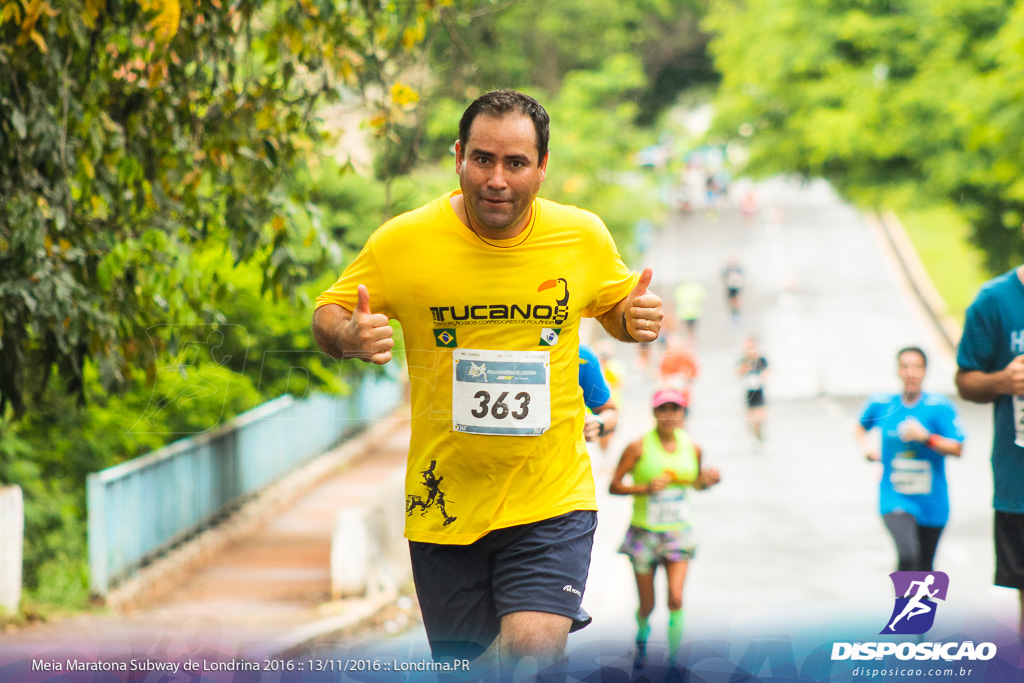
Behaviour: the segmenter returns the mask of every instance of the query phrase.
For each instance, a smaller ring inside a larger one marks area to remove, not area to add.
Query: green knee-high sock
[[[637,611],[636,618],[638,625],[637,641],[646,643],[650,632],[650,626],[648,617],[644,617]]]
[[[668,638],[669,652],[674,653],[678,648],[682,640],[684,621],[684,613],[682,609],[670,611],[669,616]]]

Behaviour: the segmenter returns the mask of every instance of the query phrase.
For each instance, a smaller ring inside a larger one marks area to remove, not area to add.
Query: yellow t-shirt
[[[593,213],[541,199],[535,200],[530,225],[514,239],[486,243],[460,221],[449,202],[455,192],[393,219],[376,230],[339,280],[316,300],[317,307],[331,303],[354,309],[358,283],[368,286],[371,310],[400,320],[404,332],[412,397],[412,433],[406,479],[406,535],[410,540],[446,544],[470,544],[492,530],[544,520],[575,510],[596,510],[594,482],[582,432],[584,418],[582,392],[578,383],[578,329],[581,316],[595,317],[611,309],[630,292],[638,277],[625,266],[605,225]],[[519,424],[536,426],[550,397],[550,427],[535,437],[472,432],[477,415],[502,429]],[[459,354],[460,380],[453,378],[453,354]],[[512,378],[526,375],[533,386],[518,386]],[[453,403],[456,384],[469,392]],[[548,361],[549,381],[538,358]]]

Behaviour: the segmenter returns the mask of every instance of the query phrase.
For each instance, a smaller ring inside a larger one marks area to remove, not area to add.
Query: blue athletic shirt
[[[585,406],[592,410],[606,404],[611,397],[611,391],[602,373],[598,358],[592,349],[581,343],[579,347],[579,383],[583,393]]]
[[[923,393],[912,406],[904,406],[900,394],[876,394],[869,399],[860,418],[860,424],[867,432],[876,427],[881,429],[881,459],[883,466],[879,503],[881,515],[898,510],[910,513],[923,526],[945,526],[949,516],[949,498],[944,466],[945,457],[919,442],[903,442],[898,433],[898,425],[907,418],[914,418],[924,426],[929,432],[960,441],[964,438],[954,406],[950,400],[940,395]]]
[[[957,358],[958,367],[965,371],[995,372],[1002,369],[1017,356],[1024,353],[1024,287],[1014,269],[984,284],[968,309]],[[1001,395],[994,403],[994,431],[992,453],[994,488],[993,506],[996,511],[1024,514],[1024,449],[1015,445],[1015,428],[1011,395]]]

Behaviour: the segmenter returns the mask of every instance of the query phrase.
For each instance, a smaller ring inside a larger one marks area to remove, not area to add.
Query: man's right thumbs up
[[[357,302],[346,330],[346,346],[353,351],[345,355],[357,357],[379,365],[385,364],[391,360],[391,350],[394,346],[393,331],[385,314],[373,314],[370,307],[370,296],[367,288],[361,284],[357,286]]]

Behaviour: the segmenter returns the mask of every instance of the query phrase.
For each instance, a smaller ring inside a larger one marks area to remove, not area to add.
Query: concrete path
[[[376,594],[364,599],[331,600],[330,570],[331,539],[337,516],[344,509],[374,503],[382,490],[402,478],[409,436],[408,418],[395,416],[320,459],[329,463],[339,459],[345,463],[321,474],[301,472],[278,488],[303,487],[299,492],[273,491],[248,514],[271,515],[270,520],[256,525],[169,589],[155,601],[132,609],[89,614],[32,626],[5,635],[0,642],[0,665],[43,656],[61,658],[72,655],[105,660],[143,656],[169,661],[199,651],[212,660],[228,660],[241,656],[253,659],[272,657],[316,635],[352,626],[396,599],[396,593]],[[274,498],[296,498],[276,511],[259,509],[275,503]],[[301,482],[317,475],[321,481],[312,485]],[[324,468],[319,462],[306,469]]]

